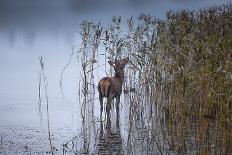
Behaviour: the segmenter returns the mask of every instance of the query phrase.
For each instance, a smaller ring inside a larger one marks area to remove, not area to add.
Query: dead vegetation
[[[82,78],[79,86],[79,99],[82,109],[82,114],[83,140],[82,151],[87,154],[91,152],[92,143],[97,143],[97,140],[93,138],[98,134],[96,128],[97,118],[94,113],[94,109],[98,103],[96,91],[96,84],[99,79],[98,75],[105,72],[112,74],[112,68],[108,69],[106,65],[107,60],[117,58],[129,57],[130,62],[125,71],[124,95],[122,104],[128,115],[128,131],[125,142],[125,150],[128,155],[135,151],[139,151],[144,154],[155,153],[163,154],[172,152],[177,153],[216,154],[220,153],[225,154],[231,152],[232,138],[232,42],[232,5],[228,4],[194,11],[182,10],[175,12],[169,11],[165,19],[161,20],[151,16],[142,14],[138,19],[131,18],[124,22],[120,17],[113,17],[112,22],[109,26],[105,27],[99,23],[95,24],[85,20],[81,25],[81,31],[82,43],[76,54],[81,65],[81,72]],[[94,146],[94,150],[98,150]]]

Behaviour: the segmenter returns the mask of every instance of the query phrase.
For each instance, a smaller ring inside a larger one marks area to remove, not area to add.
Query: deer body
[[[100,80],[98,85],[99,97],[100,104],[101,108],[100,110],[100,114],[102,117],[103,105],[103,99],[104,97],[107,98],[107,102],[106,109],[107,115],[108,117],[111,109],[111,103],[114,98],[116,98],[116,106],[117,116],[119,113],[119,107],[120,97],[122,90],[122,86],[124,79],[124,68],[128,61],[128,58],[120,60],[115,60],[115,62],[109,61],[109,64],[114,67],[115,75],[114,77],[105,77]]]

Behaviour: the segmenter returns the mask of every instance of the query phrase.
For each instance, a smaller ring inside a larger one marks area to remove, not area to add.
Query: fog
[[[136,18],[142,13],[149,14],[161,18],[165,18],[166,11],[172,10],[187,9],[191,10],[231,2],[228,0],[207,0],[203,1],[197,0],[191,0],[187,1],[183,0],[119,0],[115,1],[103,0],[17,0],[0,0],[0,87],[0,136],[5,135],[7,140],[15,138],[15,141],[21,141],[20,138],[16,139],[14,134],[7,130],[17,127],[41,127],[46,129],[46,121],[42,120],[38,113],[38,84],[39,86],[38,74],[40,70],[39,57],[42,55],[45,63],[45,72],[48,83],[48,93],[51,117],[51,128],[63,128],[66,133],[72,134],[71,130],[76,132],[79,128],[78,123],[80,118],[78,109],[77,88],[80,77],[77,60],[73,59],[70,64],[63,77],[63,87],[64,97],[61,93],[59,83],[62,70],[68,61],[73,47],[78,48],[80,44],[79,25],[83,20],[90,20],[96,22],[100,22],[107,26],[111,21],[113,15],[121,16],[124,21],[132,16]],[[47,141],[47,136],[45,133],[44,138],[41,142]],[[45,112],[45,105],[41,108]],[[29,131],[25,129],[25,134]]]

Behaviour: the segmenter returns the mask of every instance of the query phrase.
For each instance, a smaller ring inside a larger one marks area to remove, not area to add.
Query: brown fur
[[[99,82],[99,86],[98,84],[99,88],[99,93],[100,93],[102,97],[107,97],[108,96],[108,92],[110,84],[110,80],[109,82],[108,77],[106,77],[102,78]]]
[[[107,98],[110,97],[115,98],[116,96],[121,94],[122,88],[122,84],[118,78],[114,77],[106,77],[102,78],[99,82],[99,86],[98,84],[100,91],[99,89],[99,94],[103,97]]]

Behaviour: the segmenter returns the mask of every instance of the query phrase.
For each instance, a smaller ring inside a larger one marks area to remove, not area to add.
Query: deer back
[[[119,95],[121,95],[122,89],[122,84],[120,80],[116,77],[105,77],[101,79],[98,85],[98,90],[101,96],[104,97],[111,97],[113,98]]]

